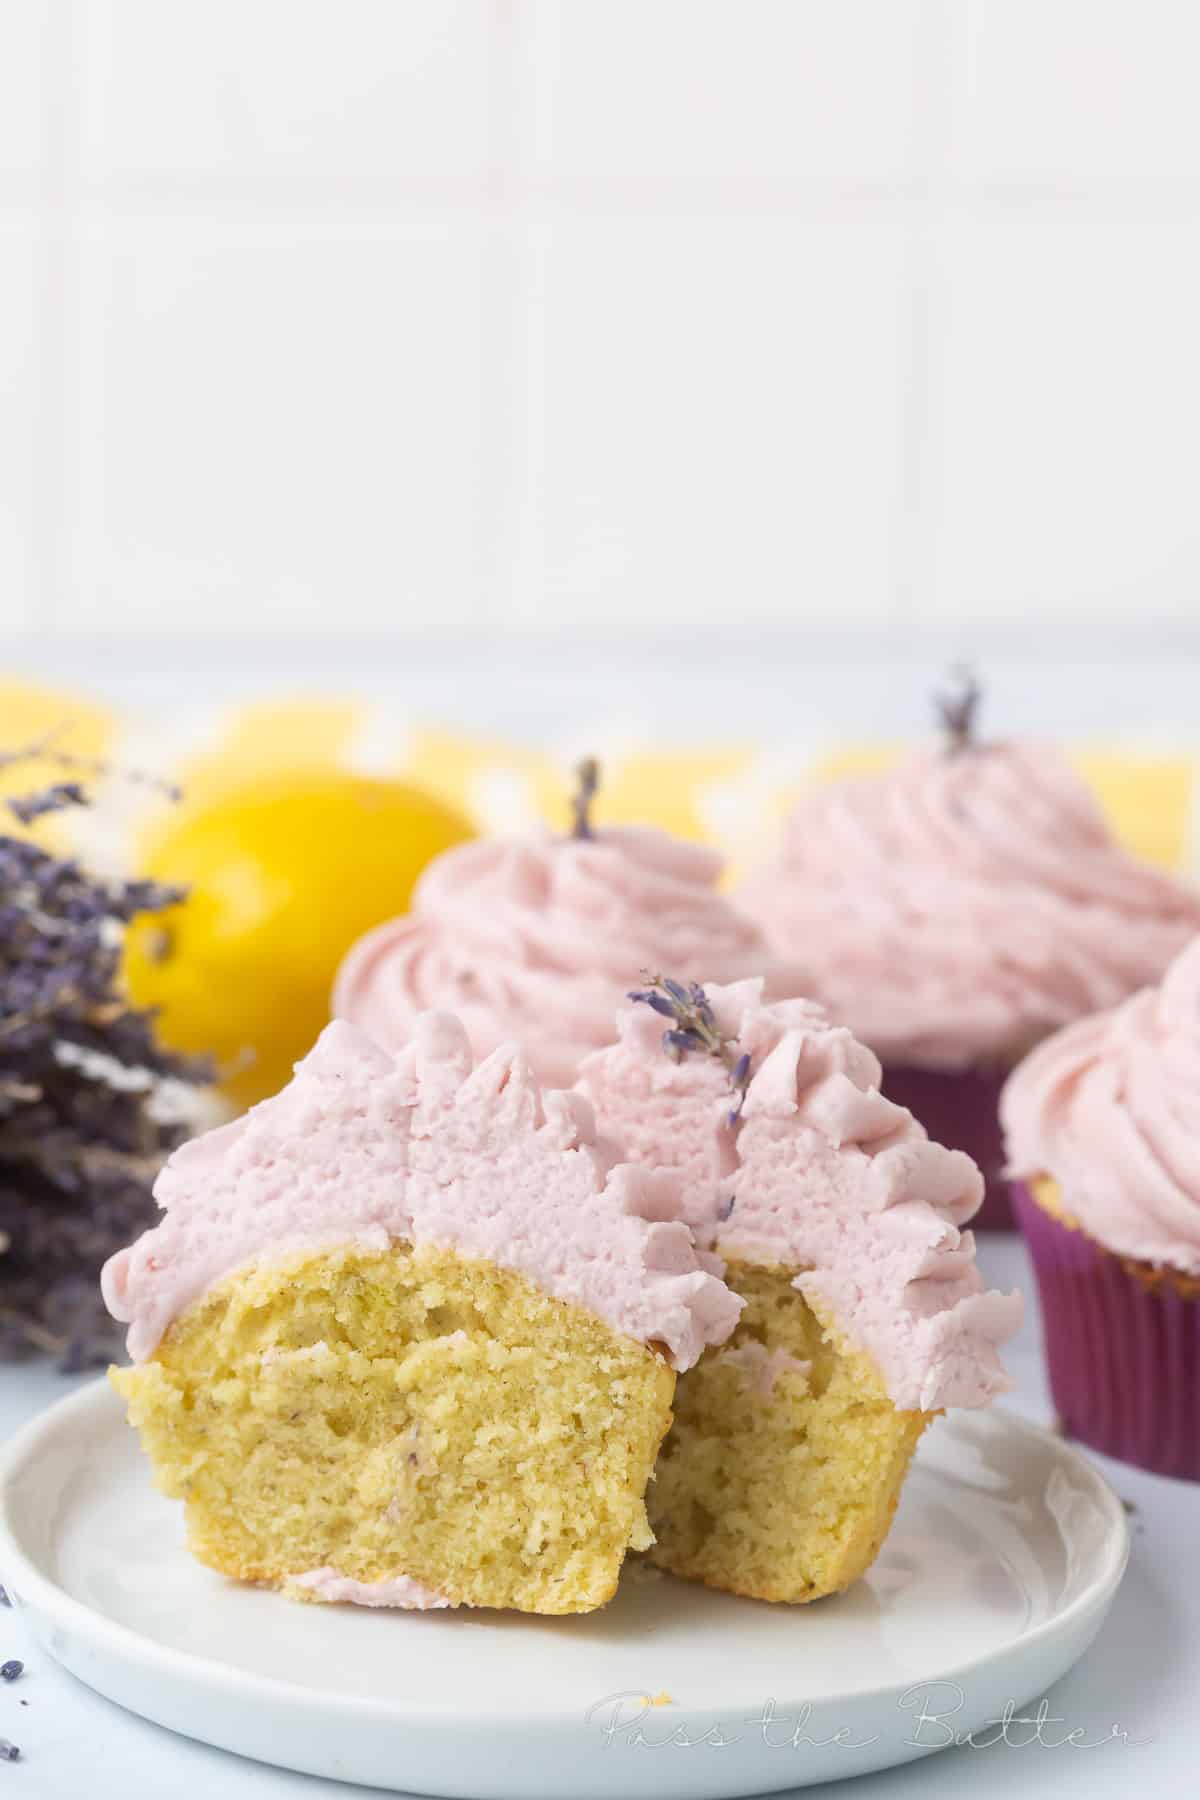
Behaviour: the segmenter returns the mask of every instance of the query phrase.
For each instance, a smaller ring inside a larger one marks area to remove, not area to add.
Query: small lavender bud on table
[[[13,1682],[23,1673],[24,1665],[22,1661],[15,1659],[11,1659],[0,1665],[0,1678],[7,1682]]]
[[[6,1739],[0,1738],[0,1760],[14,1762],[19,1759],[21,1753],[19,1747]]]

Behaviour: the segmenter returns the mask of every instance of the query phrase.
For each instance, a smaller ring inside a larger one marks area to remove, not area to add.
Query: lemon
[[[224,1091],[238,1104],[247,1105],[278,1090],[328,1019],[330,988],[342,955],[366,929],[407,909],[415,880],[432,857],[473,834],[465,818],[423,791],[395,781],[307,770],[258,780],[178,810],[160,824],[141,861],[140,874],[190,889],[186,903],[133,923],[126,942],[124,975],[134,1004],[160,1008],[160,1037],[174,1050],[213,1055]]]

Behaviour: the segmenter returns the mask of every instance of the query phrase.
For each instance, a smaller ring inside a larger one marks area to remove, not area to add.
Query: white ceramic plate
[[[631,1567],[612,1606],[591,1616],[554,1620],[480,1612],[407,1614],[293,1604],[272,1593],[233,1585],[196,1564],[185,1551],[180,1508],[153,1493],[136,1440],[104,1382],[57,1403],[13,1440],[0,1467],[0,1573],[43,1646],[72,1673],[109,1698],[178,1732],[285,1767],[401,1791],[496,1800],[723,1799],[839,1778],[909,1760],[1038,1697],[1085,1651],[1104,1619],[1126,1564],[1128,1534],[1122,1506],[1095,1470],[1071,1447],[1003,1412],[941,1420],[927,1433],[890,1538],[870,1575],[841,1597],[798,1609],[743,1601]]]

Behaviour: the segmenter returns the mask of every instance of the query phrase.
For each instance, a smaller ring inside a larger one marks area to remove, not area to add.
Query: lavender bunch
[[[732,1128],[740,1118],[751,1075],[751,1059],[748,1053],[739,1053],[735,1039],[728,1039],[722,1035],[703,987],[694,982],[686,985],[661,975],[651,976],[643,972],[646,989],[630,991],[627,998],[645,1004],[670,1023],[662,1038],[663,1050],[672,1061],[679,1062],[692,1050],[713,1056],[722,1063],[728,1072],[733,1102],[726,1123]]]
[[[977,742],[976,735],[977,716],[982,696],[982,690],[971,669],[963,664],[950,670],[951,689],[935,695],[935,708],[945,737],[947,753],[957,754],[971,747]]]
[[[108,885],[26,839],[0,832],[0,1359],[48,1350],[70,1371],[107,1361],[120,1346],[100,1300],[96,1281],[103,1261],[156,1217],[150,1186],[162,1160],[184,1132],[154,1116],[150,1103],[157,1080],[168,1077],[196,1083],[213,1079],[205,1061],[171,1055],[156,1042],[153,1013],[132,1009],[120,991],[119,966],[124,926],[138,914],[162,912],[184,898],[184,891],[143,880]],[[22,823],[88,800],[77,783],[67,782],[6,804]],[[43,753],[39,747],[0,758],[7,763]]]

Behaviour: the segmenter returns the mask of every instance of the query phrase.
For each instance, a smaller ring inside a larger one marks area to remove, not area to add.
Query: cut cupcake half
[[[185,1502],[190,1547],[209,1567],[307,1599],[424,1609],[467,1604],[545,1613],[586,1612],[611,1598],[626,1551],[650,1545],[644,1496],[669,1419],[677,1372],[732,1329],[740,1305],[696,1255],[672,1178],[617,1164],[594,1140],[589,1109],[574,1096],[540,1092],[519,1052],[503,1048],[474,1069],[464,1033],[451,1017],[426,1015],[411,1046],[393,1058],[346,1025],[331,1026],[283,1094],[177,1153],[159,1179],[164,1221],[107,1265],[104,1291],[114,1315],[129,1322],[133,1368],[112,1371],[163,1491]]]
[[[912,1116],[878,1093],[879,1062],[849,1034],[804,1000],[764,1006],[758,981],[705,989],[656,983],[620,1016],[618,1042],[585,1063],[579,1086],[594,1105],[601,1130],[621,1140],[628,1154],[682,1175],[682,1209],[702,1246],[716,1251],[745,1308],[732,1334],[679,1379],[674,1416],[649,1501],[656,1564],[752,1598],[798,1603],[843,1590],[868,1569],[887,1534],[914,1450],[929,1421],[947,1405],[981,1406],[1007,1386],[996,1350],[1021,1320],[1020,1297],[985,1292],[966,1223],[983,1195],[981,1178],[968,1157],[930,1142]]]

